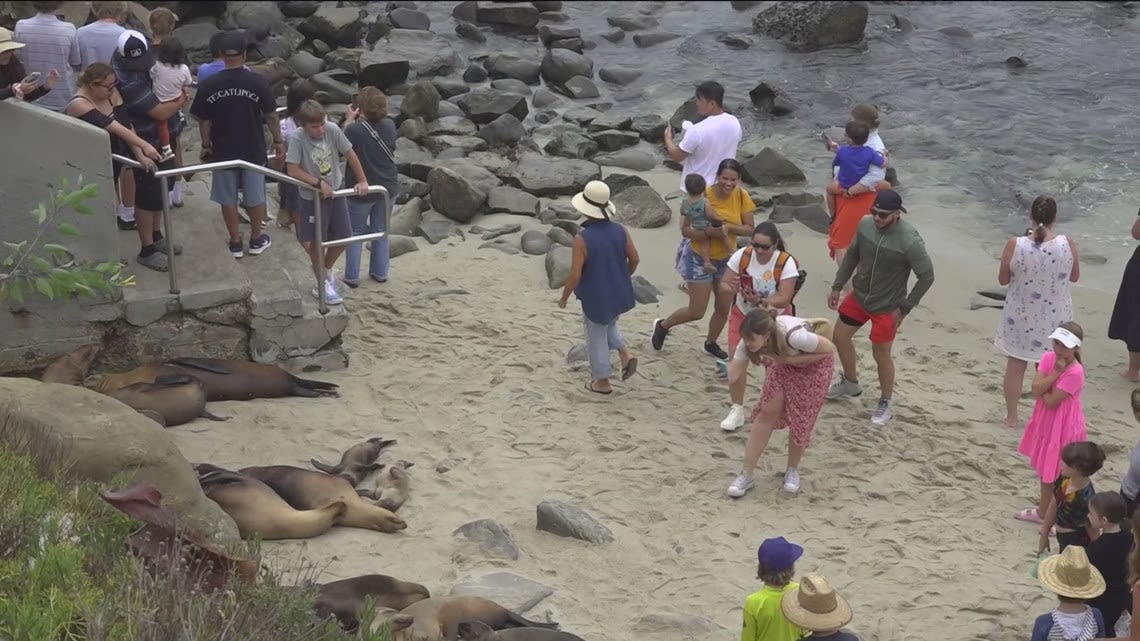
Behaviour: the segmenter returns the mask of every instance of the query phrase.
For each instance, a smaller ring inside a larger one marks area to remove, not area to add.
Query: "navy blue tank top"
[[[574,292],[581,302],[584,315],[592,322],[605,325],[614,321],[619,315],[632,309],[635,303],[626,253],[627,232],[620,224],[610,221],[590,220],[583,223],[581,234],[586,246],[586,258],[581,278]]]

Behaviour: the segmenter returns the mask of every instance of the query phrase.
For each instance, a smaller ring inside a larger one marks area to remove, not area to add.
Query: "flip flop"
[[[636,357],[631,357],[622,367],[622,373],[621,380],[623,381],[627,380],[637,372],[638,360]]]
[[[1037,523],[1043,523],[1043,519],[1039,515],[1037,508],[1026,508],[1015,514],[1015,519],[1023,521]]]
[[[585,383],[585,389],[590,392],[603,395],[608,395],[612,393],[612,390],[607,391],[603,391],[597,390],[592,387],[592,381],[590,381]]]

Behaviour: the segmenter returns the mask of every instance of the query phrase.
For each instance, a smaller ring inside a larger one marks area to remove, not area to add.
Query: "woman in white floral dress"
[[[1076,244],[1066,236],[1054,233],[1057,210],[1055,200],[1046,196],[1039,196],[1032,204],[1030,214],[1033,226],[1024,235],[1009,239],[1004,249],[999,270],[999,284],[1008,286],[1004,308],[994,341],[994,346],[1008,357],[1003,386],[1007,409],[1006,424],[1012,428],[1020,427],[1018,408],[1028,362],[1037,363],[1050,344],[1048,335],[1062,323],[1074,320],[1070,285],[1079,279],[1079,260]]]

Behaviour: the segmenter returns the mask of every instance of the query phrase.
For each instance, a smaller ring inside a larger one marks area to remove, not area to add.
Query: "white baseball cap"
[[[1058,341],[1067,348],[1072,349],[1079,347],[1081,344],[1081,339],[1070,331],[1062,327],[1058,327],[1050,334],[1049,339]]]

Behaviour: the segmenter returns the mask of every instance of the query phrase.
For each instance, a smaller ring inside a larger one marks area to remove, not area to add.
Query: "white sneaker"
[[[324,283],[325,289],[325,295],[326,303],[332,305],[338,305],[343,303],[343,300],[334,283],[327,281]],[[319,293],[316,287],[314,286],[312,293],[315,298],[319,298]]]
[[[827,394],[827,399],[835,399],[847,396],[854,397],[860,396],[863,392],[862,388],[858,383],[847,380],[841,372],[839,381],[831,385]]]
[[[178,180],[173,185],[170,196],[171,205],[175,207],[181,207],[184,205],[183,192],[183,187],[184,181]]]
[[[728,489],[729,496],[736,498],[743,497],[752,487],[754,482],[752,478],[742,474],[737,476]]]
[[[884,426],[889,423],[893,416],[893,406],[892,401],[888,400],[880,399],[878,403],[877,407],[872,416],[871,421],[875,426]]]
[[[784,491],[791,493],[798,493],[800,489],[800,479],[797,468],[790,468],[786,470],[783,487]]]
[[[733,404],[729,413],[725,419],[720,424],[721,429],[727,432],[734,432],[745,424],[746,418],[746,414],[744,406],[739,404]]]

